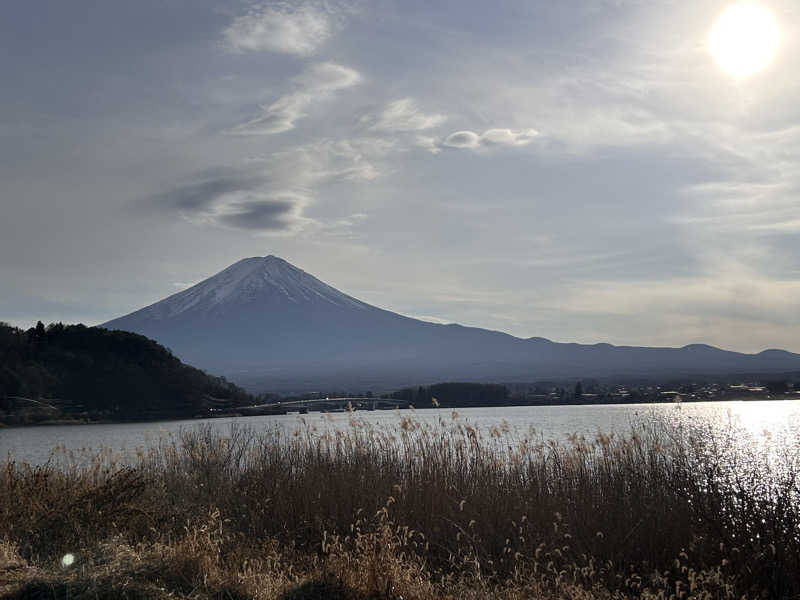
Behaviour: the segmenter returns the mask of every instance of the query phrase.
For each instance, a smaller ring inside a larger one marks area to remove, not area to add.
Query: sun
[[[709,38],[709,49],[714,59],[722,69],[737,78],[744,78],[763,70],[771,63],[777,52],[780,34],[775,16],[771,10],[760,4],[752,2],[741,2],[730,6],[718,17],[713,26]]]

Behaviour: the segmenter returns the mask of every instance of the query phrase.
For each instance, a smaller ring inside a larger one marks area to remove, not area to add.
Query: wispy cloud
[[[480,136],[480,141],[482,145],[522,146],[527,145],[540,135],[538,131],[534,129],[516,130],[495,128],[487,130]]]
[[[270,51],[304,56],[311,55],[332,36],[337,26],[330,13],[320,6],[307,2],[283,2],[274,4],[257,4],[246,14],[235,18],[223,33],[226,43],[230,49],[237,52],[256,51]]]
[[[333,63],[319,63],[311,66],[292,80],[293,91],[279,98],[269,105],[262,106],[262,114],[231,129],[230,133],[240,135],[269,135],[288,131],[294,128],[296,121],[305,116],[313,104],[327,100],[336,92],[355,85],[361,81],[361,75],[351,68]]]
[[[421,131],[435,127],[443,123],[448,118],[444,115],[432,113],[425,113],[419,108],[415,99],[411,98],[404,98],[390,102],[378,115],[366,117],[365,121],[371,121],[370,130],[389,133]]]

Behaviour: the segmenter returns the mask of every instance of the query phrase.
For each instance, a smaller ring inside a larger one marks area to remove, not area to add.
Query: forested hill
[[[20,415],[33,415],[39,418],[51,411],[56,417],[79,416],[97,419],[129,420],[183,417],[209,414],[210,409],[251,403],[252,399],[246,392],[222,378],[211,376],[200,370],[184,364],[167,349],[146,337],[132,333],[78,325],[52,324],[46,328],[42,323],[26,331],[0,323],[0,417],[5,413],[6,420],[13,421]]]

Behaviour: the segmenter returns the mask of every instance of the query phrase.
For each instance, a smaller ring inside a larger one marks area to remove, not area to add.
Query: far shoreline
[[[387,412],[399,410],[454,410],[489,408],[526,408],[607,406],[612,407],[637,406],[703,404],[718,402],[722,403],[733,402],[761,402],[800,401],[800,395],[784,395],[780,397],[748,397],[732,398],[692,399],[676,401],[671,400],[659,401],[611,403],[602,402],[529,404],[515,404],[456,406],[431,406],[368,410],[360,410],[288,412],[265,414],[228,413],[215,415],[181,417],[161,419],[119,420],[110,419],[104,420],[54,419],[31,423],[0,423],[0,429],[20,429],[36,427],[49,427],[91,425],[114,425],[160,423],[171,423],[183,421],[202,421],[225,418],[245,418],[294,415],[322,414]]]

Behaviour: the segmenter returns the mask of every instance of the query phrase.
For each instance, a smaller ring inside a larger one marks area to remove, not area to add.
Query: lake
[[[589,437],[601,433],[625,434],[633,423],[657,414],[671,422],[705,424],[722,434],[734,428],[738,430],[737,443],[750,446],[755,444],[774,451],[797,451],[800,447],[800,400],[786,401],[738,401],[668,404],[558,406],[544,406],[456,409],[458,419],[486,431],[495,426],[507,425],[511,439],[536,437],[546,440],[564,441],[574,432]],[[287,415],[119,424],[63,425],[0,429],[0,462],[6,458],[35,465],[67,459],[79,460],[103,449],[123,462],[134,460],[136,448],[145,449],[164,439],[174,438],[182,431],[205,423],[225,434],[233,423],[249,427],[256,431],[278,427],[289,433],[307,424],[319,431],[348,428],[351,416],[347,413],[310,413],[306,415]],[[428,409],[424,410],[364,411],[352,415],[379,428],[391,429],[404,417],[430,423],[453,420],[452,409]]]

